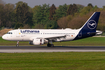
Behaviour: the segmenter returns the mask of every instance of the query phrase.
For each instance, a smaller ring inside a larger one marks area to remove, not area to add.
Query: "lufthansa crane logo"
[[[89,29],[95,29],[96,27],[96,22],[94,20],[90,20],[87,25]]]

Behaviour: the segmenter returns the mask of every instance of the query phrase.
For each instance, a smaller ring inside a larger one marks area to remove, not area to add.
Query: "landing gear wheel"
[[[19,47],[19,41],[17,41],[16,47]]]
[[[47,47],[50,47],[51,44],[47,44]]]
[[[19,47],[19,44],[17,44],[16,47]]]
[[[52,45],[51,43],[51,47],[54,47],[53,43]]]
[[[47,44],[47,47],[54,47],[54,44]]]

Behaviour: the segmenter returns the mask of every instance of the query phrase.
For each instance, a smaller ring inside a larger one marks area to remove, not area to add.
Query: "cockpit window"
[[[7,34],[12,34],[12,32],[8,32]]]

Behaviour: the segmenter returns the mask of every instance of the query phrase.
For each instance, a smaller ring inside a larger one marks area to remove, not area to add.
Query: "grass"
[[[18,43],[15,41],[7,41],[2,39],[2,37],[0,37],[0,45],[16,45]],[[20,45],[29,45],[29,42],[19,42]]]
[[[105,68],[105,52],[86,52],[82,53],[72,52],[67,52],[65,53],[0,53],[0,70],[104,70]]]
[[[89,38],[88,38],[77,40],[65,42],[57,43],[55,43],[55,45],[59,45],[66,46],[64,45],[69,46],[105,46],[105,37],[91,37]]]
[[[0,70],[104,70],[105,68],[105,52],[57,52],[53,53],[0,53]],[[88,38],[80,40],[65,42],[60,42],[62,43],[58,42],[54,43],[55,45],[66,46],[72,45],[74,46],[78,46],[78,45],[82,46],[86,46],[90,45],[95,46],[105,46],[105,38],[103,37],[90,37],[92,38]],[[16,45],[16,42],[2,40],[2,38],[0,38],[0,45]],[[28,42],[20,42],[21,45],[28,45]]]
[[[57,46],[105,46],[105,37],[89,37],[91,38],[87,38],[78,40],[63,42],[55,42],[54,45]],[[3,40],[0,36],[0,45],[16,45],[17,42],[11,41],[7,41]],[[18,44],[23,45],[29,45],[29,42],[21,42]],[[47,46],[45,45],[47,44],[43,45],[43,46]]]

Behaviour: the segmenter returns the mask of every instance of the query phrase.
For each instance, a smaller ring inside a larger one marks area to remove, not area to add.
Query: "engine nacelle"
[[[35,39],[32,41],[28,43],[31,45],[43,45],[44,43],[44,39]]]

